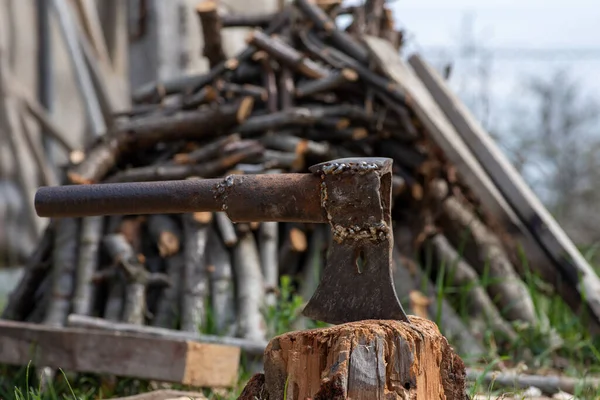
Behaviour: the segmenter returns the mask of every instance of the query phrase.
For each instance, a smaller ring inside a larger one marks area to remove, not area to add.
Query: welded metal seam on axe
[[[369,319],[397,319],[409,322],[396,294],[392,274],[393,231],[391,225],[391,194],[392,160],[387,158],[370,158],[368,159],[341,159],[314,165],[308,169],[321,177],[321,207],[325,210],[327,219],[333,234],[333,241],[330,248],[323,274],[318,286],[303,312],[306,317],[336,324]]]

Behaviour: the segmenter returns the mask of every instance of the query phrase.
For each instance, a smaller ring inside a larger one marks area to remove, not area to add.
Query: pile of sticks
[[[441,329],[462,354],[485,355],[489,350],[483,340],[491,331],[498,346],[509,345],[518,338],[511,322],[540,323],[529,294],[514,265],[520,257],[505,232],[487,217],[484,209],[422,126],[402,88],[377,66],[359,37],[366,35],[383,38],[400,51],[403,34],[394,28],[392,14],[382,0],[367,1],[365,6],[345,7],[338,3],[295,0],[276,14],[252,17],[224,16],[212,0],[197,5],[205,42],[203,53],[212,67],[208,73],[148,84],[133,93],[134,105],[128,113],[117,114],[110,131],[93,142],[84,152],[73,152],[62,181],[72,184],[213,178],[234,174],[306,172],[309,165],[340,157],[385,156],[393,159],[394,276],[398,295],[409,312],[433,318],[441,316]],[[70,218],[52,221],[29,261],[25,274],[4,312],[4,318],[64,326],[70,313],[107,320],[193,332],[202,330],[264,342],[272,334],[267,325],[268,308],[281,305],[280,276],[290,275],[295,289],[306,302],[315,290],[330,237],[328,226],[277,222],[233,224],[223,212],[176,215]],[[226,58],[221,45],[221,30],[241,26],[253,28],[247,38],[247,47],[233,58]],[[469,289],[438,301],[433,283],[444,275],[451,286]],[[337,26],[336,17],[349,15],[352,22],[344,30]],[[484,273],[495,282],[488,287],[479,283]],[[459,317],[466,306],[468,321]],[[298,327],[308,322],[299,318]]]

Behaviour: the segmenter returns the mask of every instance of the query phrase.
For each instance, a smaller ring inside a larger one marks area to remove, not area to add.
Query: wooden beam
[[[539,244],[549,256],[565,281],[579,292],[580,299],[584,299],[596,318],[600,322],[600,279],[578,250],[570,239],[527,184],[505,155],[468,109],[450,89],[441,76],[419,56],[415,54],[409,58],[409,63],[420,78],[458,133],[491,178],[525,225]]]
[[[463,181],[485,206],[488,213],[505,228],[507,233],[520,243],[531,265],[548,270],[554,261],[526,227],[515,211],[462,138],[426,87],[409,64],[403,60],[390,43],[380,38],[364,35],[363,40],[382,71],[402,87],[406,94],[407,102],[422,123],[434,142],[438,145],[448,159],[456,168]],[[569,296],[565,299],[572,304],[581,300],[575,288],[569,289],[568,285],[562,285],[561,291]],[[597,319],[590,319],[590,332],[595,333],[600,333],[600,326]]]
[[[34,365],[60,368],[66,371],[114,375],[119,376],[176,383],[198,387],[231,388],[237,381],[240,356],[239,347],[202,343],[186,340],[161,339],[138,334],[109,332],[69,328],[59,328],[27,323],[0,320],[0,363],[4,364],[24,366],[30,362]]]
[[[257,341],[241,338],[200,334],[196,332],[189,332],[164,328],[118,322],[114,322],[101,318],[87,316],[74,314],[69,314],[67,321],[67,326],[74,328],[78,328],[102,330],[120,334],[123,333],[129,333],[170,340],[191,341],[224,345],[238,347],[246,354],[256,356],[262,356],[267,345],[267,341]]]

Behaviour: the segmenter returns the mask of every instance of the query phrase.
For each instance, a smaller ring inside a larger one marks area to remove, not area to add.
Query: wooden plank
[[[240,353],[239,347],[202,343],[191,341],[162,339],[127,333],[118,333],[70,328],[59,328],[33,324],[9,321],[0,321],[0,363],[23,366],[31,361],[33,365],[60,368],[66,371],[104,374],[177,383],[199,387],[231,388],[237,382]]]
[[[75,314],[69,314],[67,321],[67,327],[102,330],[117,333],[129,333],[143,335],[146,337],[152,337],[173,340],[183,340],[226,345],[230,346],[239,347],[241,351],[249,355],[258,356],[262,356],[267,345],[267,341],[257,341],[241,338],[200,334],[196,332],[190,332],[150,326],[144,325],[138,325],[120,322],[114,322],[101,318],[87,316]]]
[[[147,392],[129,396],[126,397],[114,398],[111,400],[207,400],[207,397],[202,394],[203,393],[195,392],[182,391],[167,389],[162,389],[160,390],[156,390],[151,392]]]
[[[441,76],[418,55],[414,55],[408,59],[411,65],[458,133],[488,174],[536,240],[549,255],[565,280],[578,290],[580,297],[584,298],[597,319],[600,320],[600,279],[575,246],[568,236],[551,215],[501,150],[468,109],[452,92]]]

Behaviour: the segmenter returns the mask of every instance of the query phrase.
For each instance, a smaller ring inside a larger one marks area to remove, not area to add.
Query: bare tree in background
[[[515,107],[511,120],[510,134],[501,135],[516,166],[576,243],[589,244],[600,241],[600,216],[597,211],[600,200],[600,106],[592,97],[587,96],[579,83],[565,70],[559,70],[546,77],[529,77],[522,86],[525,93],[514,96],[527,99],[527,103]]]

